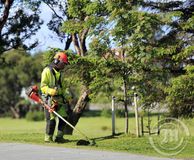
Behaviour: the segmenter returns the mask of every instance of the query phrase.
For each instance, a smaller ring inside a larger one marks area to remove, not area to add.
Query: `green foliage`
[[[108,36],[104,36],[98,35],[98,37],[93,38],[90,44],[89,43],[90,51],[89,49],[89,54],[92,54],[99,57],[103,57],[106,58],[106,53],[108,53],[109,52],[111,47],[110,44],[111,44]]]
[[[40,28],[43,22],[40,18],[39,15],[40,12],[36,9],[39,7],[40,3],[35,6],[36,5],[30,5],[28,1],[27,3],[23,1],[18,0],[20,1],[13,1],[13,2],[9,11],[8,12],[9,15],[4,26],[2,30],[0,30],[1,35],[0,36],[0,53],[7,50],[14,48],[22,47],[29,50],[32,49],[37,46],[38,43],[37,40],[31,40],[28,44],[24,42],[37,32]],[[3,17],[6,12],[2,13],[4,8],[0,10],[2,14],[1,15],[2,19]],[[26,7],[21,7],[24,6]]]
[[[148,106],[154,103],[163,103],[167,95],[172,97],[175,95],[170,92],[164,92],[164,90],[169,84],[169,79],[178,73],[180,75],[182,72],[183,65],[192,62],[193,42],[189,37],[193,35],[192,30],[192,15],[189,6],[187,8],[189,15],[186,15],[183,8],[180,12],[172,9],[174,5],[168,3],[162,4],[164,3],[153,2],[152,5],[148,3],[141,4],[141,1],[139,4],[143,9],[145,4],[145,6],[150,8],[150,12],[142,9],[138,9],[137,3],[129,2],[119,2],[107,1],[107,7],[110,12],[110,16],[109,18],[110,22],[114,22],[114,26],[110,28],[110,32],[116,45],[120,48],[122,48],[125,55],[124,61],[131,64],[130,74],[127,77],[128,94],[131,94],[130,88],[135,85],[140,99],[139,103]],[[190,112],[191,108],[187,108],[180,110],[180,113]],[[181,85],[189,88],[189,84],[181,84],[185,82],[183,79],[177,86]],[[187,90],[181,89],[180,95],[188,94]],[[189,29],[185,27],[184,32],[181,28],[185,23],[189,28]],[[172,2],[181,7],[182,3]],[[163,28],[169,28],[168,32],[164,32]],[[164,13],[164,5],[168,11]],[[184,95],[180,100],[186,100]],[[151,11],[152,9],[155,9],[159,12]],[[177,95],[178,90],[174,91]],[[180,101],[175,99],[179,97],[177,97],[173,100]],[[123,74],[116,74],[122,76]],[[120,72],[122,73],[122,68]],[[127,68],[124,73],[126,73]],[[182,37],[186,34],[186,36]]]
[[[103,117],[105,117],[110,118],[112,115],[112,111],[109,109],[103,108],[100,115]],[[121,118],[125,117],[125,113],[124,109],[116,109],[115,112],[116,117]]]
[[[116,115],[116,117],[123,118],[125,117],[125,113],[124,108],[122,109],[116,109],[115,113]]]
[[[62,27],[61,30],[62,31],[66,33],[72,34],[75,33],[80,33],[84,26],[85,25],[81,22],[77,22],[73,20],[69,20],[69,21],[64,22]]]
[[[171,107],[178,106],[179,110],[171,109],[176,112],[175,115],[181,115],[191,111],[192,91],[193,66],[187,67],[188,65],[193,63],[193,53],[194,49],[193,36],[193,5],[185,6],[183,1],[176,1],[163,3],[158,1],[154,1],[150,3],[146,1],[114,1],[110,0],[104,1],[79,0],[77,1],[69,0],[62,3],[56,0],[52,1],[46,0],[44,2],[57,12],[53,12],[52,18],[48,25],[51,30],[55,31],[61,40],[67,39],[74,42],[75,49],[81,56],[77,55],[71,51],[67,51],[71,65],[66,67],[64,71],[64,79],[66,86],[71,86],[78,97],[80,88],[78,87],[83,85],[90,93],[90,98],[95,100],[102,95],[109,98],[114,95],[123,100],[123,82],[126,82],[127,96],[130,97],[133,95],[132,85],[136,87],[136,91],[140,99],[139,101],[140,105],[149,106],[155,103],[163,103],[166,98]],[[2,106],[10,105],[8,92],[14,90],[12,106],[16,103],[22,88],[40,79],[40,66],[42,58],[41,53],[32,57],[20,50],[21,53],[11,53],[1,57],[1,62],[6,62],[0,70],[1,77],[7,78],[0,78],[0,84],[2,87]],[[39,11],[40,1],[29,1],[28,6],[36,12],[31,16],[27,15],[26,12],[20,9],[9,19],[7,32],[12,33],[1,38],[2,42],[0,46],[0,50],[6,49],[11,43],[9,43],[9,36],[14,36],[14,46],[18,47],[23,45],[23,40],[29,37],[38,30],[41,23],[39,17]],[[59,49],[51,49],[43,54],[44,66],[48,65],[53,59],[55,52]],[[7,64],[12,64],[8,68]],[[8,87],[7,91],[4,86]],[[87,39],[91,39],[90,43]],[[86,47],[88,43],[89,48]]]
[[[29,110],[30,109],[30,105],[31,105],[29,101],[24,99],[21,99],[17,102],[19,103],[16,103],[15,107],[20,117],[18,118],[24,118]]]
[[[189,29],[190,30],[194,29],[194,16],[190,17],[192,18],[189,18],[185,24],[182,24],[183,29],[185,30]]]
[[[53,60],[56,52],[60,50],[58,49],[54,49],[56,48],[49,50],[45,52],[44,51],[43,58],[43,66],[46,66],[50,64]]]
[[[2,54],[5,61],[3,65],[0,69],[0,88],[1,86],[0,94],[2,95],[0,98],[1,103],[0,106],[1,110],[0,108],[1,113],[7,112],[10,108],[11,107],[15,107],[15,106],[19,100],[22,89],[23,88],[27,87],[33,83],[37,82],[38,81],[41,68],[41,66],[39,62],[40,59],[35,59],[37,58],[33,57],[27,53],[21,48],[17,50],[11,50]]]
[[[80,43],[78,46],[84,45],[85,47],[86,43],[85,39],[90,35],[92,36],[93,34],[96,30],[100,30],[105,22],[105,16],[107,15],[105,6],[104,5],[105,2],[100,1],[82,0],[77,1],[69,0],[67,6],[67,11],[68,19],[62,23],[62,25],[60,28],[60,30],[64,33],[69,34],[73,34]],[[79,5],[76,4],[80,3],[79,4]],[[76,41],[74,40],[73,40],[74,42]]]
[[[31,111],[29,112],[28,112],[26,116],[26,120],[31,121],[43,121],[44,119],[44,113],[40,111]]]
[[[72,0],[69,0],[68,3],[68,14],[74,18],[80,18],[82,19],[84,14],[86,14],[90,16],[90,15],[97,14],[98,16],[99,12],[100,14],[103,8],[104,10],[103,2],[98,1],[84,0],[80,0],[76,1]],[[80,5],[77,5],[78,4]]]
[[[110,109],[104,109],[106,108],[102,109],[100,116],[101,115],[103,117],[107,117],[108,118],[112,116],[112,113]]]
[[[175,78],[172,78],[171,81],[170,85],[166,90],[166,91],[168,94],[167,98],[166,99],[168,103],[170,111],[172,116],[177,117],[182,116],[189,117],[193,116],[192,113],[192,111],[194,107],[194,87],[193,80],[194,82],[193,66],[187,66],[187,73],[184,75],[179,76]]]

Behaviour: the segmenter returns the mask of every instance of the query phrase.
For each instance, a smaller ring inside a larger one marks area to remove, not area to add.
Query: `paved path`
[[[160,158],[137,155],[125,153],[117,153],[105,151],[88,150],[84,149],[68,148],[57,147],[47,146],[36,145],[28,144],[6,143],[0,143],[0,160],[173,160],[175,159],[165,158]]]

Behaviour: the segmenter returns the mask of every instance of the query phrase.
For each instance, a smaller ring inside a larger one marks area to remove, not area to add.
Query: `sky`
[[[34,42],[37,38],[39,42],[39,43],[37,47],[30,51],[32,54],[43,51],[48,50],[50,48],[58,48],[63,49],[65,48],[65,44],[61,42],[56,33],[48,29],[48,28],[47,24],[52,17],[52,13],[53,13],[49,7],[44,3],[42,3],[41,6],[41,12],[40,17],[44,22],[44,23],[35,35],[31,37],[31,39],[26,41],[25,43],[28,44],[31,42]],[[87,41],[86,45],[87,49],[89,46],[88,41],[92,40],[91,39],[91,37],[87,37]],[[72,44],[70,45],[70,49],[76,52]]]
[[[35,35],[31,36],[31,38],[26,40],[24,43],[28,46],[30,45],[37,40],[39,41],[39,43],[37,47],[36,47],[32,50],[29,52],[33,54],[38,52],[47,50],[50,48],[57,48],[64,49],[65,45],[64,47],[65,44],[60,41],[56,33],[48,29],[48,28],[47,24],[52,17],[52,12],[50,8],[44,3],[41,3],[41,11],[40,18],[45,22],[41,25],[41,29],[39,29]],[[11,6],[13,7],[11,11],[10,12],[10,17],[15,14],[15,11],[22,8],[26,10],[30,13],[28,14],[33,14],[33,12],[32,11],[27,9],[26,6],[21,3],[22,4],[20,4],[16,3],[18,4]],[[3,11],[3,9],[2,11],[0,7],[0,12],[2,15]],[[69,47],[73,50],[75,49],[71,46]],[[3,30],[6,30],[6,27],[4,27]]]
[[[39,43],[37,47],[32,50],[31,51],[32,54],[38,52],[48,50],[50,48],[57,48],[64,49],[64,43],[61,42],[58,37],[53,31],[49,30],[47,24],[51,18],[52,16],[52,12],[51,10],[46,4],[42,3],[41,6],[41,11],[40,17],[44,22],[44,23],[41,27],[36,34],[37,35],[32,36],[30,40],[28,40],[24,43],[29,44],[31,43],[29,42],[33,42],[37,39],[38,39]],[[70,49],[74,50],[75,49],[71,46],[70,45]],[[165,1],[169,1],[167,0],[162,0]],[[156,1],[158,0],[154,0],[152,1]],[[187,0],[183,0],[181,1],[185,1]]]
[[[37,35],[32,36],[30,40],[27,40],[26,44],[30,43],[30,41],[38,39],[39,43],[39,44],[36,48],[31,51],[32,53],[36,53],[37,52],[46,50],[50,48],[59,48],[64,49],[64,44],[62,43],[61,42],[58,37],[53,31],[49,30],[47,24],[51,18],[52,17],[51,14],[52,13],[49,7],[46,5],[42,3],[41,6],[42,14],[41,12],[40,17],[43,21],[44,19],[44,23],[41,27],[36,34]]]

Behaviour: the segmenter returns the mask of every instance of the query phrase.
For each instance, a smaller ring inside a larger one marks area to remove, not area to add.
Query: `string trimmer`
[[[28,88],[26,91],[27,96],[31,99],[39,104],[40,104],[46,109],[50,112],[54,113],[54,114],[62,120],[68,125],[83,136],[86,140],[82,140],[84,139],[78,141],[77,144],[78,145],[95,145],[95,141],[90,139],[91,138],[89,138],[82,132],[78,129],[76,128],[70,123],[59,114],[53,109],[55,107],[51,106],[51,107],[43,101],[40,97],[38,93],[38,88],[35,84],[34,86]]]

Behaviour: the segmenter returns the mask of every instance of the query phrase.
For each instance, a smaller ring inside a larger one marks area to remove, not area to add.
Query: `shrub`
[[[26,118],[28,121],[40,121],[44,120],[44,113],[39,111],[32,111],[34,112],[31,111],[27,113]]]
[[[21,98],[17,104],[16,104],[15,108],[19,116],[19,118],[24,118],[28,112],[30,107],[30,102],[29,101],[22,98],[22,100]]]
[[[120,117],[125,117],[125,110],[123,109],[116,109],[115,114],[117,115],[115,116],[122,118]]]
[[[106,108],[102,109],[101,114],[102,117],[111,117],[112,114],[110,109],[104,109]]]
[[[103,109],[101,112],[101,116],[104,117],[108,117],[108,118],[112,116],[112,111],[109,109]],[[124,109],[116,109],[115,112],[116,117],[120,117],[120,118],[125,116],[124,111]]]
[[[192,111],[194,108],[194,82],[193,84],[194,78],[194,66],[187,66],[186,68],[186,72],[185,74],[171,79],[170,84],[170,85],[166,90],[167,95],[166,100],[167,100],[169,109],[171,116],[176,117],[184,117],[188,118],[189,117],[193,117],[192,112]]]

